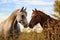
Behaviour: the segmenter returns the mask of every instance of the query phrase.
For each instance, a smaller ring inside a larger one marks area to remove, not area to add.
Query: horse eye
[[[20,16],[23,18],[24,18],[24,15]]]
[[[33,17],[36,18],[36,17],[37,16]]]

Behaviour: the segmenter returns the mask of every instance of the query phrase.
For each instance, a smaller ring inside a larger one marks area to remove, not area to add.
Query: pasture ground
[[[9,40],[54,40],[60,40],[60,31],[58,27],[58,29],[56,28],[53,32],[52,28],[46,28],[48,29],[44,29],[41,33],[33,32],[26,33],[28,32],[21,32],[18,38],[18,39],[15,38],[17,37],[13,36],[14,39],[10,38]],[[7,38],[6,35],[2,34],[2,36],[0,36],[0,40],[8,40]]]

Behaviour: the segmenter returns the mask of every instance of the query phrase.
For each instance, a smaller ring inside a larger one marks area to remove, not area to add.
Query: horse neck
[[[0,23],[1,27],[3,25],[1,24],[8,25],[9,24],[10,25],[16,17],[16,14],[14,13],[12,13],[7,19]]]
[[[12,13],[8,18],[10,22],[11,21],[14,20],[15,16],[16,18],[16,13]]]
[[[10,22],[10,26],[12,26],[13,23],[16,18],[16,14],[14,13],[13,13],[5,20],[9,22]]]
[[[43,13],[39,16],[41,16],[41,21],[40,22],[41,26],[43,26],[45,22],[52,20],[51,19],[55,20],[54,19],[50,17],[50,16]]]
[[[13,21],[11,25],[10,30],[11,32],[14,28],[15,30],[17,26],[17,22],[18,23],[16,19],[14,20]]]
[[[40,22],[41,26],[43,26],[45,22],[49,19],[50,19],[50,16],[49,16],[45,14],[41,14],[44,16],[39,15],[41,16],[41,21]]]
[[[48,15],[43,16],[41,19],[41,23],[40,21],[41,26],[45,25],[43,24],[49,22],[53,21],[51,22],[55,21],[53,22],[58,22],[58,20],[52,18]]]
[[[16,18],[16,13],[14,11],[6,20],[12,23],[13,23],[13,22]]]
[[[20,31],[19,25],[16,19],[12,22],[12,24],[8,33],[10,33],[11,34],[14,30],[14,33],[19,33]]]

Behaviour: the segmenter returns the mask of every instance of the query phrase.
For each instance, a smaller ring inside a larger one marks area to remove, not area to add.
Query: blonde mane
[[[2,30],[4,30],[4,34],[6,34],[6,33],[9,29],[11,27],[11,23],[12,23],[17,14],[17,12],[21,9],[16,9],[18,10],[13,11],[11,15],[5,20],[0,24],[0,32],[1,34]]]
[[[21,9],[16,9],[18,10],[13,11],[9,17],[5,20],[1,23],[3,23],[9,20],[9,21],[13,21],[11,20],[14,19],[15,15],[16,17],[16,13]]]
[[[12,12],[12,13],[8,18],[9,21],[15,18],[13,17],[16,17],[17,13],[17,12],[21,9],[18,9]]]

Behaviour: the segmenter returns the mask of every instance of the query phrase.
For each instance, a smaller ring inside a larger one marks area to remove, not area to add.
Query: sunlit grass
[[[37,33],[36,31],[26,32],[27,31],[23,32],[20,32],[18,36],[16,33],[14,33],[12,34],[14,35],[9,37],[10,34],[4,35],[4,30],[2,30],[2,35],[0,36],[0,40],[60,40],[60,27],[58,26],[59,27],[56,26],[53,31],[52,27],[44,28],[45,29],[41,31],[43,32]],[[51,25],[50,23],[49,27]],[[13,37],[13,38],[12,39],[12,37]]]

